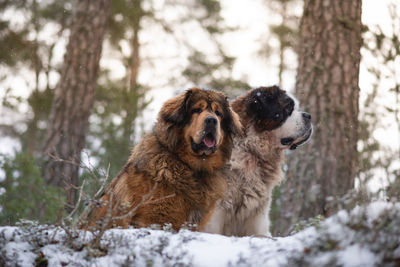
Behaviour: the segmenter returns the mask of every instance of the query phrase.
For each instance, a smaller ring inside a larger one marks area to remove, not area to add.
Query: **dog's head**
[[[205,168],[209,170],[222,167],[229,158],[231,153],[233,136],[241,132],[241,125],[237,114],[232,110],[226,97],[223,93],[210,90],[205,90],[197,88],[193,88],[188,90],[184,93],[167,101],[161,109],[155,131],[160,142],[166,146],[171,151],[177,153],[181,159],[195,169],[201,169]]]
[[[300,111],[298,105],[297,101],[283,90],[276,86],[270,87],[261,87],[254,89],[245,95],[239,98],[232,104],[234,109],[240,116],[242,122],[246,128],[253,127],[255,132],[259,134],[266,133],[275,139],[270,141],[279,148],[286,149],[284,148],[296,149],[298,146],[307,142],[311,136],[313,130],[311,120],[311,115],[305,112]]]

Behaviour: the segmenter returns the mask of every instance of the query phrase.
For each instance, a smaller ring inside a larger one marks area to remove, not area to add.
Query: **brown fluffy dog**
[[[243,136],[234,139],[234,146],[230,163],[232,167],[226,172],[227,184],[227,190],[223,199],[219,201],[212,217],[206,227],[205,231],[219,234],[240,236],[253,235],[269,235],[269,213],[272,189],[284,178],[281,167],[284,161],[284,149],[294,149],[308,140],[312,133],[311,116],[307,113],[299,111],[296,101],[276,86],[272,87],[261,87],[253,90],[235,100],[232,104],[233,109],[237,112],[243,125],[244,132]]]
[[[157,122],[152,133],[145,136],[134,149],[127,163],[119,174],[113,180],[101,199],[102,205],[92,211],[90,222],[92,226],[97,222],[107,223],[107,227],[120,226],[125,228],[131,225],[138,227],[146,227],[153,224],[163,225],[171,222],[173,229],[178,230],[184,223],[198,224],[200,230],[205,224],[215,206],[216,200],[222,197],[225,189],[225,178],[223,174],[223,169],[231,154],[233,136],[242,129],[237,115],[232,111],[224,94],[215,91],[192,88],[165,103],[159,113]],[[114,219],[105,220],[110,213]]]

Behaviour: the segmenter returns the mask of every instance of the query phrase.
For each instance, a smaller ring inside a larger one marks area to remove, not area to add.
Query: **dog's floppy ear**
[[[187,108],[189,99],[193,92],[193,91],[189,89],[184,93],[177,96],[167,101],[163,106],[160,111],[158,116],[158,120],[156,125],[154,131],[159,141],[171,151],[176,151],[179,144],[182,140],[182,132],[183,126],[188,118],[188,112]]]
[[[240,121],[240,117],[239,116],[232,108],[233,107],[229,107],[229,111],[230,111],[232,117],[231,128],[233,134],[241,136],[243,133],[243,127]]]
[[[225,113],[225,117],[223,121],[223,125],[222,125],[224,129],[231,137],[236,136],[241,136],[243,133],[243,127],[240,121],[240,117],[239,116],[232,108],[229,104],[228,100],[226,98]]]
[[[188,114],[187,105],[189,99],[192,94],[192,90],[190,89],[185,93],[171,99],[166,102],[163,106],[160,112],[160,119],[164,120],[167,123],[171,123],[177,125],[182,125],[185,121],[187,117]]]

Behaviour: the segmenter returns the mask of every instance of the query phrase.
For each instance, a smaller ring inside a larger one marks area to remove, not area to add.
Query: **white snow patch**
[[[336,215],[336,216],[340,222],[345,224],[349,222],[349,215],[347,211],[343,210],[339,211]]]
[[[370,219],[370,220],[374,221],[378,219],[381,215],[384,212],[392,208],[393,208],[393,204],[391,203],[381,201],[377,201],[370,204],[367,208],[367,214]]]
[[[376,260],[377,260],[375,255],[371,253],[368,249],[364,248],[362,248],[359,244],[355,244],[346,248],[338,253],[337,257],[342,265],[348,267],[360,267],[375,266]]]
[[[31,245],[27,242],[8,242],[2,250],[3,253],[6,258],[12,258],[16,266],[34,266],[34,264],[36,256],[31,250],[32,249]]]
[[[20,228],[12,226],[4,226],[6,227],[1,227],[1,229],[0,234],[6,239],[4,240],[10,241],[14,238],[15,232],[16,231]]]
[[[8,266],[33,266],[36,259],[45,258],[48,262],[48,266],[200,266],[272,266],[344,266],[348,267],[381,265],[383,257],[396,263],[400,258],[400,238],[396,239],[399,235],[400,228],[396,225],[400,225],[400,204],[379,202],[361,207],[357,207],[350,212],[341,211],[327,220],[320,222],[318,226],[308,228],[292,236],[278,238],[230,237],[182,230],[176,233],[166,231],[146,229],[113,229],[105,232],[101,241],[100,250],[93,249],[93,234],[85,231],[75,231],[76,236],[69,243],[65,231],[59,227],[35,225],[24,227],[0,227],[0,263],[4,262]],[[383,219],[377,231],[375,220]]]
[[[245,257],[250,257],[250,252],[247,246],[243,245],[249,241],[244,238],[238,242],[238,240],[230,238],[217,235],[208,234],[204,234],[201,239],[190,242],[187,247],[189,250],[193,252],[193,262],[195,266],[227,266],[230,262],[234,262],[238,261],[240,256]]]

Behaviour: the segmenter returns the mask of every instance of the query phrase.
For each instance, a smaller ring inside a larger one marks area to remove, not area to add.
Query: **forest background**
[[[395,1],[362,0],[353,6],[342,10],[333,4],[331,9],[311,4],[325,1],[276,0],[264,1],[167,0],[163,1],[119,0],[103,0],[93,5],[86,1],[70,1],[8,0],[0,2],[0,152],[0,225],[14,225],[20,218],[55,223],[78,204],[83,207],[105,179],[113,176],[121,169],[134,145],[146,131],[150,131],[162,102],[186,88],[197,86],[225,91],[231,99],[256,86],[277,84],[298,96],[304,108],[312,114],[316,130],[311,143],[288,156],[288,164],[283,167],[288,178],[274,193],[274,203],[272,209],[273,235],[286,235],[298,226],[319,220],[342,208],[348,208],[377,199],[398,201],[400,194],[400,5]],[[314,58],[317,48],[310,55],[306,48],[320,42],[329,48],[329,43],[357,50],[361,57],[347,51],[335,55],[321,49],[321,58]],[[331,76],[338,66],[352,78],[335,85]],[[319,27],[325,32],[332,30],[333,36],[309,34],[307,24]],[[324,14],[333,13],[331,21],[307,14]],[[78,203],[78,192],[85,180],[84,198]],[[339,65],[325,63],[335,57],[344,59]],[[304,58],[311,58],[311,71]],[[313,74],[308,82],[306,70]],[[331,93],[324,97],[323,88]],[[343,109],[355,111],[349,115]],[[328,140],[343,140],[342,144]],[[313,7],[315,12],[305,12]]]

